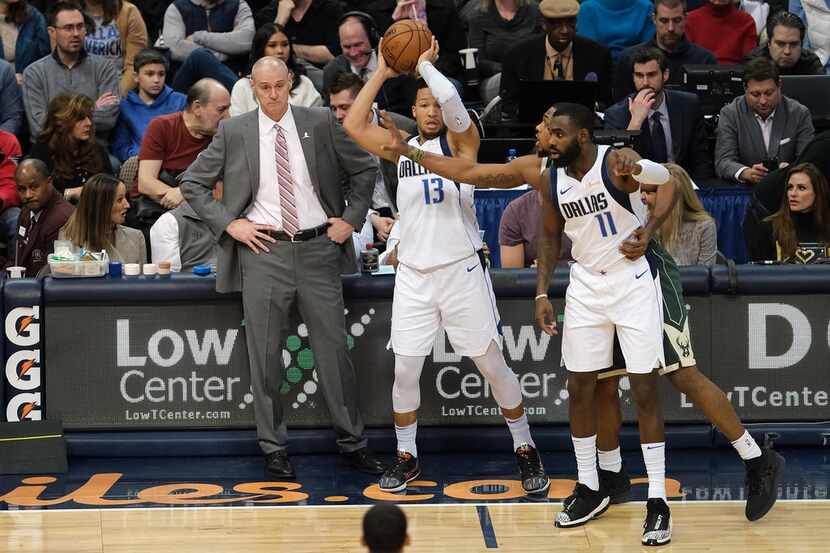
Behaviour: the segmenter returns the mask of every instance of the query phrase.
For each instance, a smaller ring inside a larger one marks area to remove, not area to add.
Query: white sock
[[[397,441],[397,450],[409,453],[414,457],[418,456],[416,444],[417,425],[417,421],[410,425],[402,427],[395,425],[395,430]]]
[[[612,451],[606,451],[598,450],[598,454],[599,468],[603,470],[618,473],[622,470],[622,460],[619,446]]]
[[[666,501],[665,478],[665,442],[641,444],[641,447],[648,477],[648,499],[661,498]]]
[[[506,417],[505,418],[513,440],[513,450],[516,451],[522,444],[526,444],[535,448],[535,444],[531,436],[529,425],[526,413],[523,413],[518,419],[512,420]]]
[[[754,440],[747,430],[743,435],[736,440],[731,442],[733,446],[743,460],[747,460],[759,457],[763,454],[755,440]]]
[[[577,463],[578,473],[578,481],[594,491],[599,491],[599,480],[596,462],[596,434],[585,438],[580,438],[572,436]]]

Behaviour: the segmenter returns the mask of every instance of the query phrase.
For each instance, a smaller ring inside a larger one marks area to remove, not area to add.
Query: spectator
[[[813,50],[823,63],[825,73],[830,74],[830,0],[789,0],[789,11],[797,16],[806,23],[807,31],[803,46]]]
[[[14,67],[8,62],[4,60],[0,60],[0,131],[5,131],[16,136],[21,130],[23,122],[24,112],[20,86],[15,76]]]
[[[168,8],[164,16],[163,39],[173,61],[182,64],[176,71],[172,86],[176,91],[185,92],[200,78],[212,78],[223,84],[228,91],[232,89],[245,65],[255,31],[253,15],[245,0],[175,0]]]
[[[669,70],[668,84],[678,86],[683,84],[683,65],[692,64],[700,65],[718,63],[715,57],[709,50],[688,41],[685,35],[687,17],[686,0],[656,0],[654,17],[655,35],[648,42],[629,48],[623,51],[615,67],[614,82],[614,100],[618,101],[635,91],[631,77],[633,66],[630,57],[643,46],[659,48],[667,58]]]
[[[711,51],[717,59],[719,64],[740,64],[745,56],[758,45],[758,40],[755,22],[749,14],[740,10],[733,0],[709,0],[708,3],[689,13],[686,29],[686,36],[690,41]]]
[[[397,505],[386,503],[375,505],[366,512],[363,519],[363,529],[362,544],[368,548],[369,553],[402,553],[405,546],[410,545],[410,538],[407,532],[407,520],[403,511]]]
[[[650,0],[583,0],[577,20],[577,33],[581,36],[591,39],[607,47],[611,51],[612,57],[616,60],[625,48],[641,43],[649,39],[654,34],[655,28],[653,20],[654,6]]]
[[[687,172],[677,164],[670,163],[666,166],[675,184],[678,198],[669,216],[656,233],[655,238],[672,257],[679,266],[696,265],[711,266],[715,264],[717,251],[717,230],[715,221],[706,211],[699,199]],[[641,187],[642,200],[651,215],[656,201],[656,186],[645,185]]]
[[[69,239],[75,246],[91,252],[106,251],[111,261],[142,264],[147,262],[146,243],[141,231],[124,226],[125,217],[129,206],[125,185],[114,176],[102,174],[98,174],[90,178],[81,195],[77,208],[59,234],[59,239]]]
[[[269,5],[258,12],[256,18],[256,26],[260,27],[266,23],[273,22],[283,27],[292,44],[295,55],[302,60],[321,68],[340,53],[337,28],[343,13],[340,4],[337,0],[272,0]]]
[[[721,109],[718,124],[715,156],[716,172],[723,179],[756,185],[769,171],[793,162],[813,138],[814,130],[810,113],[806,107],[781,93],[781,84],[777,69],[772,61],[762,58],[755,58],[746,65],[743,78],[746,93]]]
[[[22,82],[23,71],[34,62],[49,54],[51,48],[47,28],[46,20],[41,12],[26,0],[0,0],[0,15],[3,19],[0,23],[0,42],[2,46],[0,50],[0,56],[7,61],[13,62],[18,82]]]
[[[81,5],[85,12],[95,22],[95,31],[85,37],[85,50],[89,53],[99,55],[108,59],[112,62],[121,76],[120,87],[120,96],[126,96],[135,86],[135,77],[133,69],[135,55],[142,49],[148,46],[147,30],[140,12],[135,5],[125,0],[82,0]]]
[[[44,161],[52,175],[54,187],[69,201],[75,202],[79,199],[83,186],[95,173],[114,173],[107,151],[94,139],[95,125],[93,121],[94,104],[90,98],[79,94],[59,94],[50,101],[44,127],[30,153],[30,157]]]
[[[20,200],[17,193],[14,175],[17,161],[21,158],[21,147],[16,137],[8,132],[0,130],[0,237],[6,244],[8,252],[13,252],[18,229],[16,225],[19,213]]]
[[[642,157],[658,162],[673,162],[683,167],[698,180],[711,178],[714,173],[713,162],[706,145],[703,115],[696,95],[680,91],[665,89],[670,73],[667,59],[660,49],[644,47],[631,55],[633,82],[638,93],[630,95],[606,110],[604,122],[606,128],[642,132],[635,141],[634,148]]]
[[[117,120],[119,111],[118,84],[119,75],[112,63],[105,58],[85,52],[84,44],[86,29],[83,14],[76,4],[59,0],[53,4],[47,15],[49,37],[56,44],[53,53],[33,63],[24,71],[23,86],[23,98],[31,135],[34,139],[41,134],[51,100],[59,94],[81,94],[93,99],[94,107],[92,118],[99,139],[104,141]]]
[[[397,209],[396,205],[398,176],[397,175],[397,165],[384,159],[372,156],[377,167],[377,172],[370,208],[368,212],[368,219],[374,229],[374,236],[378,241],[385,244],[396,221]],[[337,74],[329,89],[329,104],[338,122],[342,123],[364,84],[360,77],[350,72]],[[407,117],[391,112],[387,114],[394,122],[397,128],[414,135],[417,131],[415,121]],[[374,109],[372,115],[373,122],[377,123],[378,113]]]
[[[138,154],[143,136],[151,120],[159,116],[181,111],[186,106],[186,96],[173,90],[165,84],[168,66],[166,58],[158,50],[150,48],[139,51],[135,57],[133,70],[135,74],[134,78],[137,85],[122,101],[119,118],[114,135],[111,149],[116,158],[123,163],[127,159]]]
[[[172,0],[132,0],[140,12],[147,28],[148,36],[148,44],[155,45],[160,36],[163,24],[164,15],[168,7]]]
[[[461,60],[458,51],[467,47],[466,30],[463,25],[454,0],[425,0],[426,14],[426,23],[440,46],[439,58],[434,65],[443,74],[452,80],[454,85],[460,90],[461,86],[460,82],[462,69]],[[415,0],[399,0],[393,15],[394,20],[413,18]]]
[[[323,83],[324,91],[329,92],[336,77],[343,72],[352,73],[358,76],[365,82],[377,69],[377,48],[379,37],[374,21],[368,15],[361,12],[348,12],[343,18],[338,30],[342,54],[338,55],[323,68]],[[409,97],[414,83],[413,76],[401,75],[396,78],[387,80],[376,98],[379,109],[393,111],[404,115],[411,112],[411,102]]]
[[[500,249],[501,269],[513,269],[535,267],[537,258],[537,240],[541,215],[541,198],[538,192],[534,190],[526,193],[511,201],[504,210],[499,225],[499,233],[498,237]],[[560,253],[560,263],[567,263],[570,259],[571,241],[563,235]],[[539,168],[544,171],[544,163]]]
[[[210,79],[202,79],[193,85],[187,95],[186,106],[183,111],[160,116],[152,120],[148,126],[139,151],[138,190],[144,197],[139,202],[137,218],[148,227],[166,210],[173,209],[183,202],[183,198],[175,178],[194,161],[200,152],[206,148],[217,131],[220,122],[228,117],[230,95],[220,82]]]
[[[817,75],[824,74],[824,67],[817,55],[810,51],[802,48],[803,41],[806,30],[802,20],[788,12],[779,12],[769,18],[766,25],[769,41],[767,45],[757,47],[748,55],[744,62],[756,57],[762,57],[773,61],[781,75]]]
[[[767,230],[766,248],[761,252],[760,259],[772,259],[781,261],[804,262],[808,260],[796,258],[796,251],[802,243],[818,243],[830,246],[830,192],[826,178],[812,163],[794,165],[788,172],[787,177],[786,193],[777,212],[765,219]]]
[[[292,86],[289,95],[289,104],[307,107],[321,106],[323,102],[322,98],[311,81],[305,74],[305,69],[303,65],[297,63],[293,52],[292,45],[284,29],[275,23],[267,23],[258,29],[254,36],[251,51],[251,67],[259,59],[266,56],[273,56],[285,62],[293,77]],[[250,71],[248,76],[237,81],[232,90],[231,97],[230,116],[236,116],[253,110],[258,107],[253,89],[252,89]]]
[[[497,94],[500,87],[502,64],[506,52],[516,41],[524,39],[540,32],[542,19],[537,4],[529,0],[481,0],[469,23],[469,46],[478,49],[478,65],[483,82],[481,88],[483,101],[488,102]],[[471,0],[470,4],[477,3]]]
[[[171,262],[171,272],[190,271],[193,267],[203,264],[211,264],[216,262],[216,255],[214,249],[216,241],[210,229],[195,212],[185,200],[179,206],[161,215],[151,228],[149,232],[152,256],[153,262],[157,264],[163,261]],[[222,195],[222,186],[218,185],[213,191],[213,196],[216,201],[221,201]]]
[[[521,80],[537,81],[558,79],[571,80],[596,80],[600,84],[600,102],[607,103],[611,97],[612,62],[609,50],[596,42],[576,35],[576,20],[580,7],[576,0],[542,0],[539,6],[546,35],[537,35],[518,42],[506,53],[502,71],[501,94],[503,101],[503,112],[509,116],[516,114]]]
[[[43,161],[36,159],[24,159],[17,167],[15,175],[16,187],[22,206],[17,223],[20,235],[17,240],[15,258],[8,263],[27,268],[23,277],[35,277],[46,264],[49,254],[54,252],[54,242],[58,237],[60,229],[64,226],[74,210],[71,204],[54,188],[48,167]]]

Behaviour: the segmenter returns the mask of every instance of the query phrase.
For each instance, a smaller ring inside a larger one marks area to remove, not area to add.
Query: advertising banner
[[[66,429],[142,428],[237,428],[254,426],[241,305],[233,301],[218,301],[189,305],[51,305],[46,311],[46,345],[49,385],[46,405],[50,416],[62,418]],[[533,322],[532,300],[508,298],[499,301],[505,358],[519,378],[530,420],[536,423],[567,423],[567,373],[560,365],[561,337],[550,337],[540,331]],[[418,418],[423,425],[504,424],[489,386],[471,361],[455,354],[444,332],[439,330],[432,355],[428,356],[421,377],[421,407]],[[367,425],[389,425],[391,418],[391,392],[394,375],[394,356],[387,348],[391,316],[391,299],[348,300],[346,318],[347,340],[358,376],[361,408]],[[286,329],[281,361],[286,368],[278,387],[290,426],[327,426],[329,421],[305,325],[295,322]],[[708,371],[711,348],[707,322],[711,318],[709,298],[689,298],[695,354],[701,367]],[[666,421],[702,421],[698,412],[683,407],[680,396],[664,381],[661,389]],[[634,408],[626,378],[619,385],[626,420],[634,420]],[[562,313],[563,300],[554,301],[555,308]]]
[[[744,420],[765,421],[830,420],[830,295],[806,295],[712,297],[712,311],[718,315],[712,319],[713,350],[716,354],[717,363],[713,368],[714,379],[727,393]]]
[[[25,279],[23,280],[7,280],[3,288],[3,308],[5,361],[4,372],[3,416],[7,422],[16,422],[30,420],[43,420],[43,395],[44,391],[42,343],[43,333],[41,285],[38,281]]]

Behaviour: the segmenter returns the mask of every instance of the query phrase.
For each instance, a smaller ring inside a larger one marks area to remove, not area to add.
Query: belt
[[[299,230],[292,236],[281,230],[272,230],[268,229],[260,231],[277,240],[292,242],[294,243],[307,241],[317,237],[325,233],[331,224],[325,222],[324,224],[308,229]]]

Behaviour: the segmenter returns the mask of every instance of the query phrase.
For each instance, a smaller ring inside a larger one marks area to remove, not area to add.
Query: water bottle
[[[366,273],[370,273],[378,271],[379,267],[379,251],[373,246],[375,245],[371,243],[366,245],[366,249],[362,251],[360,255],[361,263],[361,272]]]
[[[514,148],[509,148],[507,152],[506,161],[508,163],[517,158],[517,150]]]

